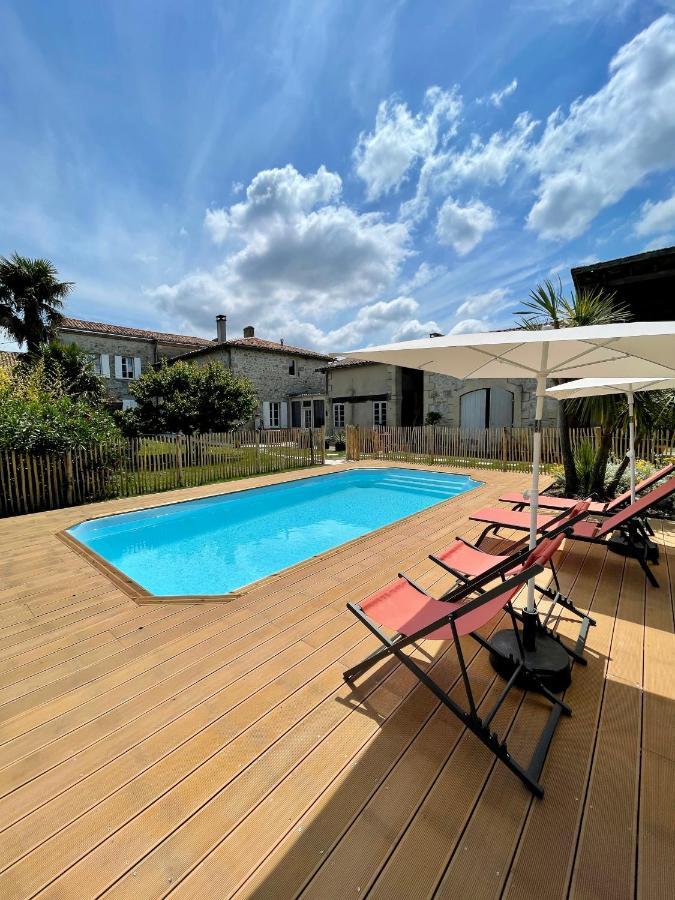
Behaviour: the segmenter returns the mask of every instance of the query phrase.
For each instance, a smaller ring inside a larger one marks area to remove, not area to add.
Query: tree
[[[520,327],[529,329],[560,328],[605,324],[626,321],[629,317],[628,307],[616,301],[614,294],[610,294],[601,289],[585,289],[573,292],[567,298],[563,293],[561,279],[556,285],[548,279],[530,292],[529,299],[523,303],[523,309],[517,312]],[[567,405],[569,401],[560,401],[558,407],[558,422],[565,478],[565,489],[568,496],[573,496],[578,492],[579,483],[569,431],[570,423],[569,412],[574,408]],[[601,444],[593,480],[596,485],[601,472],[603,479],[611,444],[611,430],[608,445],[606,439]],[[606,398],[610,404],[617,401],[613,398]],[[564,383],[563,379],[555,383]]]
[[[26,357],[20,365],[30,368],[41,363],[47,379],[59,387],[61,392],[74,399],[81,399],[93,406],[101,406],[108,398],[104,379],[95,371],[90,354],[74,343],[67,345],[55,341],[39,346],[35,354]]]
[[[0,256],[0,326],[19,344],[25,344],[29,355],[35,354],[41,344],[48,342],[53,336],[62,319],[63,301],[72,288],[73,283],[59,281],[56,267],[46,259],[23,257],[14,253],[10,259]]]
[[[242,425],[251,418],[257,407],[257,397],[252,383],[246,378],[236,376],[220,363],[211,363],[203,367],[180,361],[170,365],[165,361],[156,369],[148,370],[128,388],[138,405],[135,409],[125,412],[122,426],[141,433],[154,434],[182,432],[186,434],[229,431]]]

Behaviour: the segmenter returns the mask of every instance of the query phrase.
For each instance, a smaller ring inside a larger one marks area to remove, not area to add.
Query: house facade
[[[218,362],[239,376],[245,376],[253,383],[259,400],[258,410],[249,425],[267,428],[303,427],[322,427],[326,420],[326,381],[322,368],[334,358],[317,352],[255,337],[254,326],[246,326],[242,337],[227,339],[223,316],[218,319],[219,338],[207,346],[183,354],[176,358],[198,365]]]
[[[440,414],[439,424],[467,428],[526,426],[534,423],[536,399],[536,382],[528,379],[476,379],[462,380],[439,374],[406,369],[392,365],[343,359],[325,366],[327,387],[329,427],[334,431],[349,425],[368,427],[424,424],[428,413]],[[547,397],[544,412],[544,425],[555,425],[557,421],[557,401]]]
[[[58,330],[58,339],[65,344],[75,344],[90,354],[95,370],[106,379],[106,385],[113,405],[119,408],[131,408],[135,403],[129,392],[129,385],[148,368],[164,359],[170,359],[196,349],[208,346],[214,342],[204,338],[167,333],[70,318],[65,318]]]
[[[338,431],[350,424],[366,427],[409,425],[419,425],[423,423],[423,373],[391,365],[346,359],[334,361],[325,366],[326,392],[329,400],[328,419],[328,430],[332,432]]]

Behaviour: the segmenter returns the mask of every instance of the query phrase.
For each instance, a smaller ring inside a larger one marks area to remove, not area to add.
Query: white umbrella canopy
[[[518,330],[443,336],[370,347],[347,352],[344,356],[449,375],[458,378],[537,378],[537,387],[531,492],[530,547],[536,546],[539,468],[541,455],[541,423],[547,378],[624,377],[627,371],[640,378],[675,378],[675,322],[624,323],[555,329]],[[528,585],[527,613],[536,615],[533,580]]]
[[[631,502],[635,502],[636,473],[635,468],[635,435],[634,396],[635,392],[666,390],[675,390],[675,378],[647,378],[625,377],[623,378],[587,378],[579,379],[547,389],[547,393],[559,399],[579,399],[594,396],[625,394],[627,398],[629,411],[629,450]]]

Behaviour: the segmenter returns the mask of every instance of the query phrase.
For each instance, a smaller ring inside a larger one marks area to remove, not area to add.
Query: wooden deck
[[[236,489],[229,483],[0,521],[2,560],[0,591],[0,898],[164,897],[379,898],[671,898],[675,879],[675,642],[673,624],[675,525],[655,523],[662,550],[658,590],[648,586],[638,565],[588,545],[568,542],[561,561],[562,586],[599,622],[588,637],[589,666],[576,668],[566,699],[575,714],[561,721],[542,775],[546,797],[538,801],[401,666],[387,663],[349,689],[341,673],[375,645],[344,608],[403,570],[434,591],[450,584],[425,557],[457,535],[474,536],[467,512],[527,483],[525,475],[474,472],[486,485],[292,569],[229,603],[138,605],[54,535],[86,517]],[[514,753],[526,754],[547,709],[538,697],[513,693],[494,722]],[[426,643],[414,655],[443,685],[459,690],[457,666],[444,644]],[[466,645],[473,682],[488,705],[501,691],[486,654]],[[251,487],[307,474],[249,479]]]

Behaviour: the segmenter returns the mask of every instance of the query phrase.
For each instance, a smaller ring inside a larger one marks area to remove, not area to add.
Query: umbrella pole
[[[537,543],[538,495],[539,491],[539,474],[541,461],[542,429],[543,410],[546,387],[546,374],[540,374],[537,378],[536,403],[533,443],[532,474],[530,492],[530,523],[529,548],[533,550]],[[528,581],[528,590],[527,613],[535,614],[534,579]]]
[[[570,683],[570,657],[562,645],[547,634],[540,624],[536,608],[534,579],[529,579],[527,605],[522,614],[522,646],[512,630],[498,632],[492,639],[491,662],[496,671],[506,679],[512,677],[522,653],[529,669],[535,672],[540,682],[554,692],[563,691]],[[532,474],[530,493],[530,528],[529,545],[532,550],[537,542],[538,498],[542,443],[542,424],[547,375],[548,345],[543,344],[540,371],[537,378],[535,421],[533,439]]]
[[[630,481],[631,503],[635,503],[636,490],[635,445],[635,429],[634,406],[634,394],[633,390],[627,391],[628,407],[629,429],[629,450],[630,472]]]

